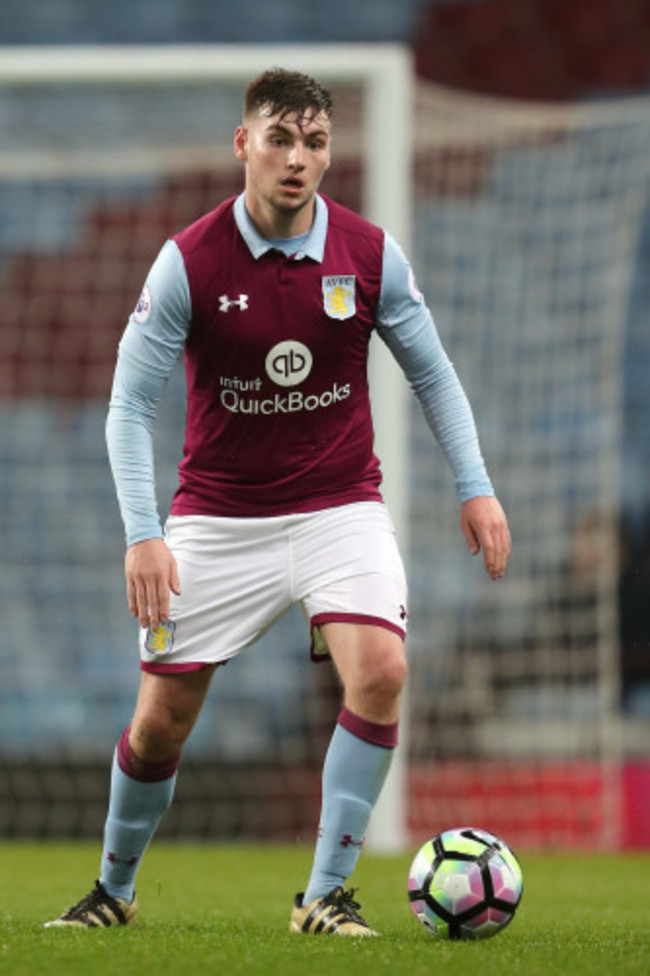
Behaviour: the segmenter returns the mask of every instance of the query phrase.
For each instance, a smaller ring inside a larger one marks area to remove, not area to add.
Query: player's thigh
[[[167,542],[177,561],[181,587],[180,594],[171,594],[169,620],[162,640],[158,632],[141,631],[140,636],[142,670],[153,672],[188,671],[203,664],[224,662],[255,641],[290,605],[287,546],[282,520],[216,518],[201,516],[175,516],[168,520],[166,531]]]
[[[407,617],[407,587],[405,573],[392,522],[385,506],[380,503],[357,503],[319,513],[312,523],[303,527],[307,544],[300,547],[295,572],[301,604],[309,620],[312,637],[312,655],[316,658],[328,653],[327,642],[324,638],[323,626],[332,623],[369,626],[368,634],[374,633],[374,627],[391,631],[402,641],[406,633]]]
[[[406,678],[407,666],[403,640],[399,634],[381,625],[360,624],[345,622],[330,622],[322,625],[321,631],[344,688],[348,691],[390,698],[399,695]]]
[[[353,503],[316,512],[299,524],[292,533],[295,585],[300,599],[321,588],[324,584],[373,573],[391,576],[399,580],[405,590],[405,575],[394,526],[387,508],[382,502],[369,501]]]

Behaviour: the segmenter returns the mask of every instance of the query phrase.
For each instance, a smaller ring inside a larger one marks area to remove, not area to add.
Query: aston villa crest
[[[332,319],[343,320],[353,317],[356,311],[355,290],[355,275],[348,276],[323,276],[322,281],[324,308],[327,315]]]
[[[146,633],[144,644],[146,651],[150,654],[158,657],[166,655],[172,650],[175,628],[175,624],[172,620],[161,624],[153,631],[149,628]]]

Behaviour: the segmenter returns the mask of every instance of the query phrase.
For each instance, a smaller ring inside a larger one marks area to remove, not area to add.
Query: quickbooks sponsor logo
[[[220,397],[222,405],[232,413],[239,414],[263,415],[291,414],[303,411],[313,411],[320,408],[325,408],[349,398],[350,392],[350,384],[345,384],[340,386],[335,383],[332,389],[318,395],[312,394],[306,396],[300,391],[294,390],[287,394],[276,394],[272,397],[266,398],[259,398],[242,396],[238,391],[230,389],[222,389]]]
[[[306,394],[299,390],[275,393],[271,396],[258,395],[262,384],[259,378],[244,381],[237,378],[221,378],[220,402],[230,413],[268,416],[282,414],[289,414],[326,408],[350,397],[350,385],[334,383],[332,388],[319,394]],[[297,340],[285,340],[272,347],[265,359],[265,372],[274,385],[286,388],[298,386],[309,376],[313,365],[313,356],[308,347]]]
[[[311,371],[313,360],[310,350],[302,343],[296,340],[285,340],[275,345],[266,356],[265,365],[267,375],[277,385],[284,387],[296,386],[305,380]]]

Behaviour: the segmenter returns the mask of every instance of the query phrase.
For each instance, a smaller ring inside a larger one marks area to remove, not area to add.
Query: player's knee
[[[166,710],[161,710],[134,720],[131,730],[131,743],[135,753],[144,760],[155,761],[166,759],[180,752],[189,732],[187,725],[181,718]]]
[[[404,654],[392,650],[377,657],[370,668],[365,669],[360,678],[363,695],[376,701],[388,702],[393,701],[399,697],[405,682],[407,674],[407,666]]]
[[[394,653],[384,665],[382,679],[387,693],[395,697],[399,696],[403,688],[407,675],[407,666],[404,654]]]

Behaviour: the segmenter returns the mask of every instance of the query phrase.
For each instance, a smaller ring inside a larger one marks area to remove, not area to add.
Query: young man
[[[164,244],[121,341],[107,424],[108,448],[127,539],[125,567],[129,609],[141,625],[141,684],[133,719],[116,746],[99,881],[89,895],[49,925],[107,926],[136,921],[135,877],[143,854],[172,798],[181,749],[196,720],[215,669],[257,639],[294,601],[301,604],[310,622],[313,656],[330,654],[343,686],[343,704],[324,764],[321,817],[311,876],[292,906],[290,929],[295,932],[373,935],[345,883],[351,875],[397,741],[399,699],[405,676],[406,584],[390,518],[380,497],[380,463],[375,456],[366,373],[369,340],[376,329],[401,365],[456,475],[464,537],[472,554],[481,550],[491,579],[503,576],[510,551],[509,526],[484,468],[471,411],[402,252],[388,234],[316,192],[330,161],[332,103],[328,92],[306,75],[277,69],[262,74],[247,88],[242,126],[235,131],[234,150],[245,170],[245,190]],[[158,398],[180,352],[185,352],[188,397],[185,445],[178,486],[164,533],[157,518],[151,438]]]

